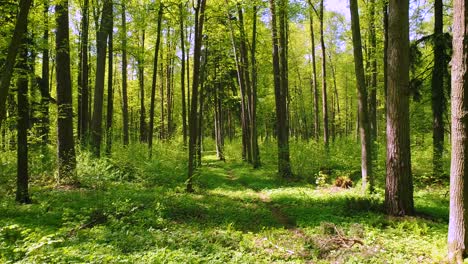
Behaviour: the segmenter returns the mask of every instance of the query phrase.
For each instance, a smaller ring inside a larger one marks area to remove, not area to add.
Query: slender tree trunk
[[[122,32],[121,36],[122,40],[122,97],[123,105],[122,109],[123,133],[123,145],[126,146],[129,144],[129,131],[128,108],[128,103],[127,80],[127,39],[126,16],[126,11],[125,2],[122,2],[122,17],[121,21],[122,25]]]
[[[184,30],[185,32],[184,21],[185,17],[184,16],[184,8],[182,3],[179,4],[179,10],[180,14],[179,18],[180,26],[181,53],[181,90],[182,112],[182,123],[183,143],[185,147],[187,144],[187,109],[186,105],[185,84],[185,41]]]
[[[81,44],[80,57],[81,61],[80,62],[80,77],[81,75],[80,84],[81,84],[79,96],[80,100],[78,104],[80,114],[79,115],[79,136],[81,143],[85,144],[87,142],[89,134],[89,124],[90,120],[89,103],[90,105],[89,96],[89,73],[88,52],[89,48],[88,44],[89,28],[89,0],[84,0],[82,12],[83,13],[82,20]]]
[[[17,180],[16,201],[20,203],[29,203],[31,202],[28,189],[29,176],[28,167],[28,142],[27,138],[29,122],[29,113],[28,90],[28,75],[30,71],[27,64],[28,56],[28,51],[25,43],[21,47],[19,52],[18,65],[20,72],[17,82],[18,118],[17,121],[17,142],[18,146],[17,153]],[[25,37],[23,43],[27,42]]]
[[[377,45],[376,38],[375,15],[375,0],[370,0],[368,4],[369,6],[369,39],[370,45],[369,49],[370,75],[370,93],[369,112],[370,128],[371,142],[375,141],[377,137],[377,62],[376,55]]]
[[[247,159],[249,163],[253,164],[253,157],[255,154],[255,147],[254,145],[255,141],[253,138],[254,127],[255,121],[253,120],[252,97],[253,90],[252,86],[250,73],[249,66],[249,60],[244,23],[242,7],[237,2],[238,15],[239,19],[240,39],[240,54],[242,74],[243,74],[245,83],[244,95],[247,109],[246,115],[247,119],[245,121],[247,125],[246,127],[248,131],[247,138],[247,150],[249,151],[247,154]]]
[[[455,0],[453,8],[454,12],[453,27],[453,52],[451,64],[451,85],[452,89],[451,102],[451,108],[452,132],[451,141],[452,145],[451,156],[450,197],[450,210],[448,234],[448,257],[449,263],[463,263],[463,258],[468,255],[468,237],[467,233],[468,229],[468,165],[468,122],[466,115],[468,108],[468,33],[468,4],[466,0]]]
[[[186,188],[186,192],[193,192],[193,177],[195,170],[196,166],[195,161],[196,151],[197,129],[198,87],[200,80],[199,76],[200,72],[200,63],[203,32],[203,28],[205,13],[206,0],[197,0],[197,4],[195,8],[195,29],[194,52],[194,59],[192,89],[191,104],[191,108],[189,120],[189,147],[188,170],[188,176]]]
[[[329,136],[328,113],[327,92],[326,69],[326,54],[324,38],[324,29],[323,31],[324,23],[324,0],[321,0],[320,7],[320,16],[319,14],[320,22],[320,37],[322,57],[322,106],[324,131],[324,142],[326,149],[328,149],[329,141]]]
[[[241,117],[242,139],[242,159],[245,161],[251,161],[251,151],[249,123],[249,113],[247,105],[249,101],[246,98],[246,87],[245,76],[244,71],[242,65],[242,60],[243,59],[239,58],[236,44],[234,36],[234,31],[233,27],[229,13],[227,13],[227,17],[230,29],[230,35],[236,66],[237,72],[237,76],[239,87],[240,94],[241,112]],[[228,1],[225,1],[226,5],[228,5]]]
[[[57,102],[58,114],[57,125],[58,129],[57,134],[58,144],[57,142],[58,152],[58,177],[60,181],[68,181],[72,183],[76,183],[76,162],[73,132],[73,122],[72,91],[70,62],[69,29],[68,0],[63,0],[55,6],[57,31],[56,32],[56,62],[58,66],[56,70],[57,90]]]
[[[316,67],[315,44],[314,30],[313,23],[313,14],[312,12],[313,6],[310,0],[309,2],[310,9],[309,13],[310,21],[309,26],[310,24],[311,40],[311,50],[312,72],[312,92],[311,90],[314,100],[314,132],[315,130],[314,136],[317,141],[319,138],[320,125],[319,116],[319,104],[318,93]]]
[[[387,128],[387,161],[386,165],[387,171],[386,181],[385,204],[387,213],[391,215],[410,215],[414,213],[413,194],[413,186],[411,170],[410,140],[409,125],[409,14],[409,0],[389,0],[389,14],[388,69]]]
[[[277,20],[275,0],[270,0],[272,37],[273,47],[273,69],[275,89],[275,97],[277,122],[278,144],[278,172],[280,177],[287,178],[292,177],[291,167],[289,157],[289,148],[288,135],[289,131],[287,117],[286,101],[287,99],[287,88],[288,82],[286,74],[286,67],[287,59],[285,50],[280,53],[280,49],[285,49],[286,47],[286,37],[285,33],[286,13],[287,3],[285,0],[281,0],[279,13],[280,19],[279,28],[280,26],[280,34],[279,39],[277,33]],[[278,39],[280,40],[278,44]]]
[[[144,55],[145,47],[144,49],[145,39],[145,30],[143,30],[142,33],[142,44],[138,61],[138,76],[139,80],[140,98],[140,142],[147,142],[148,140],[148,135],[146,119],[145,97],[144,74]]]
[[[40,135],[44,146],[49,143],[49,128],[50,124],[49,117],[49,103],[50,99],[49,84],[50,73],[49,66],[50,65],[49,60],[49,34],[48,25],[49,13],[48,9],[49,9],[48,1],[45,1],[44,5],[44,15],[45,27],[43,35],[43,39],[45,46],[42,52],[42,79],[40,83],[41,99],[41,104],[40,102],[41,110],[41,118]]]
[[[99,158],[102,139],[102,118],[103,114],[104,92],[105,70],[107,43],[107,39],[109,35],[109,31],[111,30],[112,6],[112,0],[105,0],[103,4],[101,21],[97,35],[97,55],[96,72],[93,109],[92,126],[92,132],[91,143],[93,155]]]
[[[157,26],[157,35],[155,49],[154,58],[152,83],[150,107],[150,118],[148,138],[149,156],[151,159],[152,155],[153,134],[154,124],[155,99],[156,89],[156,80],[157,76],[158,58],[159,50],[161,35],[161,27],[163,12],[164,7],[161,1],[159,1],[159,6]]]
[[[368,190],[372,192],[374,187],[373,185],[371,152],[370,127],[367,106],[367,92],[365,83],[365,79],[363,63],[362,47],[359,18],[358,5],[357,0],[350,0],[351,21],[354,55],[356,79],[356,83],[358,88],[358,99],[359,131],[361,143],[361,162],[362,184],[362,189],[364,192]]]
[[[258,140],[257,117],[257,72],[256,57],[257,19],[257,7],[255,4],[253,7],[253,17],[252,38],[251,57],[252,67],[251,71],[252,79],[252,88],[250,106],[251,104],[251,118],[252,126],[251,124],[252,129],[251,133],[252,143],[252,151],[253,155],[252,159],[253,163],[253,167],[256,168],[260,167],[261,162],[260,161],[260,154]]]
[[[443,0],[435,0],[434,5],[434,65],[432,75],[432,101],[433,123],[433,173],[436,177],[443,174],[443,166],[442,159],[444,147],[444,120],[443,116],[445,109],[444,82],[445,59],[444,48],[443,23]]]
[[[225,161],[224,152],[224,142],[223,119],[222,100],[221,96],[223,92],[223,87],[220,80],[217,83],[217,87],[214,91],[214,117],[215,133],[216,149],[217,159]],[[216,72],[216,67],[215,70],[215,79],[217,79]]]
[[[384,52],[383,61],[384,87],[385,105],[384,103],[385,109],[385,114],[386,112],[387,105],[386,105],[388,85],[388,81],[387,77],[388,73],[388,5],[386,1],[383,6],[383,17],[384,37]]]
[[[108,79],[107,83],[108,87],[107,92],[107,104],[106,127],[106,154],[110,156],[111,155],[112,147],[113,127],[112,129],[113,123],[113,92],[114,94],[113,87],[113,14],[111,14],[111,18],[110,27],[108,38]],[[111,7],[112,9],[112,2]]]
[[[15,27],[12,38],[9,45],[8,50],[7,56],[4,64],[2,68],[0,68],[0,125],[5,118],[6,110],[6,102],[8,97],[11,78],[16,60],[17,53],[22,41],[23,36],[26,32],[29,11],[31,6],[32,0],[20,0],[19,5],[19,11],[16,22]]]

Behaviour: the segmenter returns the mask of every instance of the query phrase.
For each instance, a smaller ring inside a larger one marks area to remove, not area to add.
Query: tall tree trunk
[[[18,117],[17,122],[17,126],[18,130],[17,135],[17,142],[18,146],[17,153],[17,180],[16,201],[22,203],[29,203],[31,202],[28,189],[29,176],[28,167],[28,142],[27,138],[29,122],[29,113],[28,90],[28,75],[30,71],[27,64],[28,58],[28,51],[26,45],[24,43],[20,49],[18,61],[19,76],[17,82]],[[22,38],[24,39],[23,43],[27,42],[26,38]]]
[[[89,75],[88,52],[89,48],[88,44],[89,28],[89,0],[84,0],[82,11],[82,24],[81,37],[80,44],[81,42],[80,59],[80,76],[79,99],[78,105],[79,111],[78,129],[79,133],[78,133],[81,143],[85,143],[88,139],[89,133],[89,128],[90,117],[89,106],[90,103],[89,98]]]
[[[121,21],[122,25],[122,32],[121,36],[122,40],[122,99],[123,105],[122,109],[123,133],[123,145],[125,146],[129,144],[129,131],[128,108],[128,104],[127,81],[127,39],[126,16],[126,11],[125,2],[122,2],[122,17]]]
[[[285,31],[287,1],[281,0],[279,13],[280,19],[279,28],[280,26],[280,34],[279,39],[277,33],[277,20],[275,0],[270,0],[272,37],[273,47],[273,68],[275,92],[276,115],[277,119],[278,149],[278,172],[280,177],[287,178],[293,177],[292,176],[289,154],[289,146],[288,137],[289,130],[288,126],[286,105],[288,84],[286,68],[287,61],[285,49],[287,41]],[[280,49],[282,49],[281,55],[280,53]],[[278,44],[278,39],[280,40]]]
[[[96,58],[97,56],[95,85],[94,96],[92,124],[92,131],[91,144],[93,155],[97,157],[100,157],[100,152],[102,137],[102,123],[104,96],[105,69],[107,45],[107,40],[110,30],[112,30],[111,26],[112,10],[112,0],[105,0],[103,4],[101,21],[97,35],[97,51]]]
[[[409,125],[409,14],[409,0],[389,0],[389,19],[388,66],[387,131],[387,160],[386,164],[387,172],[386,180],[385,203],[387,213],[391,215],[410,215],[414,213],[413,192],[413,186],[411,170],[410,140]]]
[[[252,104],[252,86],[250,73],[249,66],[249,59],[245,33],[244,24],[243,13],[242,8],[239,3],[237,3],[238,15],[239,19],[240,39],[240,49],[241,65],[242,73],[244,77],[245,85],[245,94],[244,94],[247,110],[247,117],[246,121],[248,133],[247,136],[247,148],[249,152],[247,155],[247,159],[249,163],[253,164],[253,158],[255,150],[253,135],[254,126],[255,122],[252,118],[253,113]]]
[[[370,45],[369,49],[370,75],[370,93],[369,112],[370,128],[371,142],[375,141],[377,136],[377,64],[376,53],[377,45],[376,38],[375,15],[375,0],[370,0],[368,4],[369,6],[369,39]]]
[[[320,37],[322,57],[322,105],[324,132],[324,143],[326,148],[328,149],[329,141],[329,136],[328,113],[327,92],[326,69],[326,54],[324,38],[324,28],[323,30],[324,24],[324,0],[321,0],[320,7],[320,12],[319,16],[320,20]]]
[[[435,177],[440,176],[443,172],[443,168],[442,159],[444,147],[444,121],[443,116],[445,108],[444,83],[445,60],[444,47],[443,22],[443,0],[435,0],[434,5],[434,65],[432,75],[432,101],[433,123],[433,173]]]
[[[43,34],[43,39],[45,46],[42,51],[42,78],[40,83],[41,99],[40,108],[41,106],[41,117],[40,136],[42,140],[44,146],[49,143],[49,128],[50,124],[49,115],[49,103],[50,99],[49,84],[50,73],[49,66],[50,65],[49,60],[49,28],[48,30],[49,9],[48,0],[44,4],[44,16],[45,26]]]
[[[384,87],[385,105],[384,103],[385,109],[385,114],[386,112],[387,105],[386,105],[388,85],[388,81],[387,77],[388,73],[388,4],[385,0],[383,7],[383,18],[384,38],[384,50],[383,63]]]
[[[181,90],[182,112],[182,123],[183,143],[185,147],[187,144],[187,109],[186,105],[185,86],[185,38],[184,33],[185,29],[184,24],[184,13],[185,9],[182,3],[179,4],[179,8],[180,16],[179,14],[180,29],[181,51]]]
[[[29,11],[31,6],[32,0],[20,0],[19,5],[19,12],[17,18],[13,35],[8,47],[8,51],[6,59],[4,64],[2,68],[0,68],[0,126],[5,117],[6,111],[5,107],[9,92],[10,83],[14,67],[16,60],[17,53],[22,41],[23,36],[26,32]]]
[[[451,85],[452,89],[451,102],[451,116],[452,130],[451,142],[452,146],[451,155],[450,196],[450,210],[448,234],[448,257],[449,263],[463,263],[463,258],[468,255],[468,192],[468,122],[466,115],[468,108],[468,31],[468,4],[466,0],[455,0],[453,8],[454,12],[453,17],[453,52],[451,64]]]
[[[70,62],[69,29],[68,0],[62,0],[55,7],[57,29],[56,30],[56,59],[57,67],[56,71],[57,91],[57,104],[58,112],[57,125],[58,129],[57,134],[58,144],[57,142],[58,152],[58,176],[59,180],[74,183],[76,182],[76,162],[73,132],[73,122],[72,91]]]
[[[111,18],[110,27],[108,38],[108,73],[107,78],[108,76],[107,87],[108,85],[107,93],[107,104],[106,125],[106,154],[110,156],[112,149],[112,142],[113,130],[112,126],[113,120],[113,66],[113,14],[111,14]],[[111,4],[111,10],[112,8],[112,2]]]
[[[225,161],[224,152],[224,142],[223,119],[222,100],[221,96],[223,92],[223,87],[221,81],[217,81],[217,86],[214,92],[214,117],[215,133],[216,151],[217,159]],[[215,70],[215,79],[217,79],[216,72],[216,67]]]
[[[233,26],[231,21],[231,17],[229,13],[226,13],[229,25],[230,31],[230,35],[234,56],[237,72],[237,78],[239,86],[240,95],[241,111],[241,117],[242,139],[242,159],[245,161],[251,161],[251,151],[249,123],[249,114],[248,105],[249,101],[245,99],[246,89],[247,89],[246,84],[244,71],[242,65],[242,58],[239,57],[235,40]],[[228,1],[226,0],[226,5],[228,5]]]
[[[251,71],[252,83],[252,89],[250,102],[251,108],[251,118],[252,126],[251,124],[252,152],[252,160],[254,168],[258,168],[261,164],[260,159],[260,154],[258,142],[257,116],[257,72],[256,57],[257,19],[257,7],[254,3],[253,10],[253,19],[252,36],[251,59],[252,67]],[[221,112],[221,105],[220,110]],[[224,145],[224,138],[223,143]]]
[[[163,12],[163,7],[164,9],[163,3],[159,0],[159,6],[157,26],[157,35],[155,49],[154,57],[153,72],[152,85],[150,103],[150,116],[149,129],[148,138],[149,156],[151,159],[152,155],[153,134],[154,124],[155,99],[156,89],[156,80],[157,76],[158,58],[159,50],[161,35],[161,27]]]
[[[315,130],[314,136],[317,141],[319,138],[320,125],[319,116],[319,107],[318,90],[316,72],[316,65],[315,46],[315,42],[313,22],[313,12],[312,14],[313,5],[311,1],[309,0],[309,5],[310,9],[309,14],[310,21],[309,21],[311,37],[311,51],[312,73],[312,92],[311,90],[314,100],[314,132]]]
[[[193,72],[192,90],[191,101],[191,108],[189,120],[189,146],[188,169],[188,176],[186,188],[186,192],[193,192],[193,177],[195,170],[195,158],[196,152],[197,128],[198,88],[200,80],[199,76],[200,72],[200,66],[201,50],[203,34],[203,28],[205,13],[206,0],[197,0],[197,4],[195,8],[195,29],[194,52],[193,61],[194,59]]]
[[[362,189],[364,192],[368,190],[372,192],[374,187],[372,173],[371,149],[370,128],[367,106],[367,91],[365,83],[365,79],[363,61],[362,46],[360,28],[358,6],[357,0],[350,0],[351,21],[354,55],[356,79],[356,83],[358,88],[358,97],[359,131],[361,143],[361,162],[362,184]]]
[[[148,135],[146,119],[145,97],[144,74],[144,54],[145,50],[144,46],[145,42],[145,30],[143,30],[142,33],[142,37],[141,41],[142,41],[139,57],[138,62],[138,76],[139,80],[140,100],[140,142],[147,142],[148,140]]]

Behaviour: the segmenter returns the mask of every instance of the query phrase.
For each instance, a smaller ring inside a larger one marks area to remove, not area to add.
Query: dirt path
[[[301,229],[298,228],[295,220],[284,213],[279,205],[273,203],[269,195],[259,190],[255,190],[255,193],[259,196],[259,201],[266,205],[270,211],[274,219],[286,229],[291,231],[296,235],[304,235]],[[233,169],[229,169],[227,172],[227,178],[231,181],[235,181],[239,179],[236,175],[235,177]],[[242,186],[247,187],[245,188],[250,188],[246,183],[240,182]]]

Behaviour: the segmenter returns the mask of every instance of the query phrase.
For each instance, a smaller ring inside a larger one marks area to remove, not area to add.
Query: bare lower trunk
[[[76,161],[74,144],[73,129],[72,89],[71,78],[70,61],[69,32],[68,0],[63,0],[55,8],[57,29],[56,32],[56,59],[57,67],[56,71],[57,89],[57,106],[58,110],[57,127],[57,137],[58,141],[57,145],[58,151],[58,177],[59,181],[76,182]]]
[[[387,110],[387,160],[386,164],[387,170],[386,182],[385,203],[387,213],[391,215],[411,215],[414,213],[413,194],[413,186],[411,170],[410,142],[409,125],[409,25],[408,18],[409,0],[390,0],[389,5],[389,26],[388,59],[388,77],[387,81],[388,85]]]
[[[451,84],[452,90],[451,100],[452,132],[451,141],[452,145],[451,158],[450,193],[450,210],[448,234],[448,257],[449,263],[463,263],[463,258],[467,256],[468,250],[468,238],[467,234],[468,226],[468,205],[467,207],[468,196],[468,121],[466,117],[468,110],[468,39],[467,31],[468,19],[468,9],[467,2],[462,0],[455,0],[453,10],[454,10],[453,31],[453,46]]]
[[[359,127],[359,131],[361,143],[361,162],[362,184],[363,193],[368,190],[373,191],[372,163],[371,160],[371,148],[370,131],[369,118],[367,108],[367,91],[365,83],[364,69],[363,64],[362,46],[359,21],[359,16],[357,0],[350,0],[351,20],[355,67],[356,78],[358,90],[358,105]]]

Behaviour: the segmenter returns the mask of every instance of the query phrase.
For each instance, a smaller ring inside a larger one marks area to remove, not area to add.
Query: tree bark
[[[140,52],[138,60],[138,72],[140,99],[140,142],[147,142],[148,140],[148,135],[146,119],[145,97],[144,74],[144,54],[145,50],[144,46],[145,42],[145,30],[143,30],[142,33],[142,37],[141,41],[142,41]]]
[[[443,23],[443,0],[435,0],[434,5],[434,65],[432,75],[432,103],[433,125],[433,173],[435,177],[443,175],[443,165],[442,161],[444,146],[444,120],[443,116],[445,109],[444,82],[444,74],[446,62],[445,61],[444,46]]]
[[[48,1],[45,1],[44,8],[44,14],[45,28],[43,34],[43,40],[45,44],[45,47],[42,51],[42,79],[40,83],[41,99],[41,117],[40,124],[41,122],[40,131],[40,135],[42,142],[44,146],[49,143],[49,134],[50,130],[49,128],[50,124],[49,113],[49,103],[50,99],[49,84],[50,73],[49,66],[50,65],[49,60],[49,32],[48,25],[49,13],[48,9],[49,9]]]
[[[123,145],[126,146],[129,144],[129,132],[128,103],[127,80],[127,38],[126,15],[126,9],[125,2],[122,2],[122,17],[121,21],[122,25],[122,32],[121,36],[122,40],[122,96],[123,106],[122,110],[123,132]]]
[[[111,29],[112,5],[111,0],[105,0],[103,4],[101,21],[97,35],[97,55],[96,72],[93,109],[92,126],[92,133],[91,142],[92,152],[94,156],[98,157],[100,156],[100,152],[102,137],[102,122],[104,95],[105,68],[107,45],[107,39]]]
[[[58,144],[57,142],[58,152],[58,177],[60,181],[64,181],[76,183],[76,162],[74,141],[73,132],[73,122],[72,91],[70,61],[69,34],[69,23],[68,0],[63,0],[55,6],[57,31],[56,32],[56,62],[57,100],[58,116],[57,125],[58,129],[57,134]]]
[[[313,95],[314,101],[314,136],[317,141],[318,141],[319,137],[320,126],[319,115],[319,110],[318,89],[317,84],[316,67],[315,44],[314,30],[313,23],[313,12],[312,14],[313,5],[311,1],[309,0],[309,5],[310,9],[309,14],[310,21],[309,21],[311,36],[311,52],[312,74],[312,89],[311,94]]]
[[[369,118],[367,108],[367,91],[365,83],[365,79],[363,61],[362,46],[360,28],[358,6],[357,0],[350,0],[351,21],[354,55],[354,59],[356,78],[356,82],[358,89],[358,97],[359,131],[361,143],[361,162],[362,188],[363,192],[369,191],[373,192],[373,182],[372,171],[371,150],[370,129]]]
[[[8,47],[8,51],[6,59],[4,64],[2,68],[0,68],[0,125],[5,118],[6,110],[6,102],[8,97],[10,84],[11,79],[19,47],[21,46],[22,38],[26,31],[29,11],[31,6],[32,0],[20,0],[19,7],[19,14],[18,14],[12,38]]]
[[[288,178],[292,177],[289,153],[289,131],[287,117],[287,110],[286,105],[288,84],[286,68],[287,61],[285,47],[286,49],[286,37],[285,33],[286,13],[287,2],[285,0],[281,0],[279,13],[280,19],[279,28],[280,26],[280,35],[278,39],[277,30],[277,17],[275,0],[270,0],[272,37],[273,49],[273,68],[275,92],[275,101],[277,122],[276,120],[278,139],[278,172],[281,178]],[[282,49],[281,55],[280,53],[280,49]]]
[[[111,18],[108,39],[108,73],[107,78],[108,76],[107,87],[107,102],[106,125],[106,155],[111,156],[112,147],[113,127],[112,129],[113,121],[113,95],[114,91],[113,90],[113,15],[111,12]],[[112,2],[111,4],[111,10],[112,8]]]
[[[29,113],[28,90],[28,75],[30,71],[27,64],[28,56],[28,51],[26,45],[24,43],[20,49],[18,61],[19,76],[17,82],[18,117],[17,122],[17,126],[18,130],[17,135],[17,143],[18,147],[17,152],[17,180],[16,201],[20,203],[29,203],[31,202],[28,189],[29,176],[28,167],[28,141],[27,139],[29,123]],[[22,38],[24,39],[23,43],[27,42],[26,38]]]
[[[200,80],[199,76],[200,72],[200,64],[201,52],[203,33],[203,28],[205,13],[206,0],[197,0],[197,4],[195,8],[195,27],[194,54],[193,58],[194,62],[193,69],[192,92],[191,99],[191,108],[189,120],[189,142],[188,173],[188,177],[186,185],[186,192],[193,192],[193,177],[195,170],[196,166],[195,161],[196,150],[197,132],[197,119],[198,97],[198,87]]]
[[[256,57],[257,19],[257,7],[255,4],[253,7],[253,19],[252,36],[251,59],[252,67],[251,72],[252,78],[252,82],[251,103],[250,101],[252,116],[251,114],[252,128],[251,134],[252,140],[252,147],[253,155],[252,159],[253,163],[253,167],[256,168],[260,167],[261,163],[260,158],[260,154],[258,140],[257,117],[257,72]],[[223,138],[223,145],[224,143],[224,136]]]
[[[186,104],[185,85],[185,38],[184,33],[185,29],[184,24],[184,12],[185,8],[184,8],[182,3],[180,3],[179,6],[179,10],[180,14],[179,17],[180,29],[181,51],[181,93],[182,115],[182,123],[183,143],[185,147],[187,144],[187,108]]]
[[[148,138],[149,156],[151,159],[152,155],[153,134],[154,124],[155,99],[156,89],[156,80],[157,76],[158,58],[159,50],[161,35],[161,27],[163,12],[164,7],[161,1],[159,1],[159,6],[157,26],[157,35],[155,49],[154,57],[153,72],[152,85],[150,103],[150,116],[149,129]]]
[[[386,164],[387,172],[386,180],[385,203],[386,210],[388,214],[401,216],[414,214],[413,193],[413,186],[411,170],[410,140],[409,125],[409,14],[409,0],[389,0],[389,23],[388,32],[389,36],[388,45],[388,76],[387,80],[388,84],[387,111],[387,160]]]
[[[369,37],[370,45],[369,49],[370,73],[370,93],[369,112],[370,128],[371,142],[375,141],[377,137],[377,64],[376,55],[377,45],[376,38],[375,15],[375,0],[370,0],[368,4],[369,6]]]
[[[451,141],[452,145],[451,156],[450,197],[450,207],[448,237],[448,257],[449,263],[463,263],[463,258],[468,255],[468,238],[467,234],[468,228],[468,166],[468,119],[465,117],[468,110],[468,32],[468,4],[466,0],[455,0],[453,8],[454,12],[453,17],[453,52],[451,64],[451,85],[452,89],[451,100],[451,114],[452,132]]]
[[[328,113],[327,92],[326,69],[326,54],[324,38],[324,29],[323,31],[324,23],[324,0],[321,0],[320,9],[320,13],[319,17],[320,21],[320,37],[322,57],[322,106],[324,131],[324,140],[325,148],[328,149],[329,141],[329,134]]]

